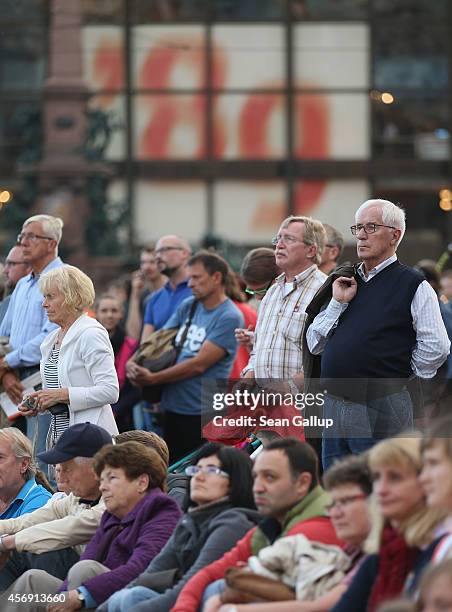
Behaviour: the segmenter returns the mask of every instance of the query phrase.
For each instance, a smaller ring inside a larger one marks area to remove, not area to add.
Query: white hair
[[[24,227],[30,223],[35,222],[41,223],[43,230],[47,237],[51,238],[59,244],[61,240],[64,223],[61,218],[49,215],[42,214],[38,214],[28,218],[24,223],[23,226]]]
[[[381,208],[382,217],[382,221],[384,225],[392,226],[401,231],[401,235],[396,245],[396,248],[402,240],[406,229],[405,215],[405,211],[400,207],[388,200],[380,199],[371,199],[364,202],[358,209],[355,214],[355,220],[356,222],[360,213],[367,208],[376,207]]]

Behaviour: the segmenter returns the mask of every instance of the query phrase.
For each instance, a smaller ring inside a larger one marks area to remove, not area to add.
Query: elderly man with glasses
[[[268,407],[265,401],[261,406],[273,420],[278,416],[280,421],[291,420],[290,398],[302,392],[303,388],[302,346],[301,339],[306,316],[305,309],[327,277],[318,268],[326,237],[322,222],[303,216],[290,216],[284,220],[272,242],[275,248],[275,258],[276,264],[281,272],[275,280],[261,288],[265,293],[260,305],[252,350],[249,362],[242,372],[242,378],[237,390],[244,390],[250,388],[254,390],[262,389],[274,395],[275,399]],[[298,425],[280,428],[277,422],[271,424],[267,428],[260,419],[258,429],[272,429],[283,435],[303,435],[303,429]]]
[[[442,320],[436,294],[422,275],[397,261],[396,250],[405,233],[405,212],[388,200],[371,199],[363,203],[356,213],[351,231],[357,241],[357,253],[362,262],[351,276],[339,276],[332,284],[332,298],[325,309],[317,315],[307,330],[306,337],[309,350],[313,355],[321,355],[320,385],[327,390],[324,408],[324,417],[334,419],[334,426],[329,432],[323,431],[323,464],[324,470],[337,458],[350,453],[359,453],[371,447],[378,439],[392,436],[413,427],[413,406],[407,387],[408,380],[415,375],[424,379],[432,378],[449,353],[450,343]]]
[[[26,220],[16,240],[22,248],[22,260],[31,267],[31,272],[19,280],[12,295],[6,314],[0,326],[0,336],[8,336],[12,351],[0,360],[0,380],[6,393],[16,405],[22,401],[23,387],[20,380],[39,370],[39,363],[41,358],[40,345],[49,332],[58,326],[50,323],[42,306],[43,298],[38,286],[39,275],[64,264],[58,256],[58,248],[62,235],[63,221],[59,218],[48,215],[36,215]],[[41,415],[27,420],[27,435],[32,439],[37,419],[39,418],[39,428],[38,451],[45,451],[45,439],[50,421],[50,414]],[[46,465],[42,466],[46,471]]]

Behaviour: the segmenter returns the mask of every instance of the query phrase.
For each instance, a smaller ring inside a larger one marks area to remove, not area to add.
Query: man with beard
[[[144,324],[141,339],[142,343],[153,331],[161,329],[183,300],[192,295],[192,291],[188,286],[186,265],[191,253],[191,248],[186,240],[176,235],[170,235],[160,238],[156,245],[155,254],[160,272],[168,277],[168,281],[160,290],[155,292],[148,300],[144,317]]]

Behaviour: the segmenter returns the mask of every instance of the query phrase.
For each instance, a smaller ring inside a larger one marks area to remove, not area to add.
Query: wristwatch
[[[78,588],[76,589],[78,594],[78,599],[81,603],[82,608],[85,607],[85,596],[83,592]]]

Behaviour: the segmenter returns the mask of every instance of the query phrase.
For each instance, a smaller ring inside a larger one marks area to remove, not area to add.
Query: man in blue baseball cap
[[[100,497],[97,478],[92,468],[93,457],[104,445],[113,443],[111,435],[103,428],[91,423],[80,423],[66,429],[52,449],[38,455],[41,460],[48,464],[59,464],[61,475],[69,484],[69,495],[22,517],[0,521],[0,543],[0,592],[5,590],[20,576],[29,569],[43,569],[54,576],[64,579],[72,565],[78,561],[84,544],[88,542],[99,525],[105,507]]]

